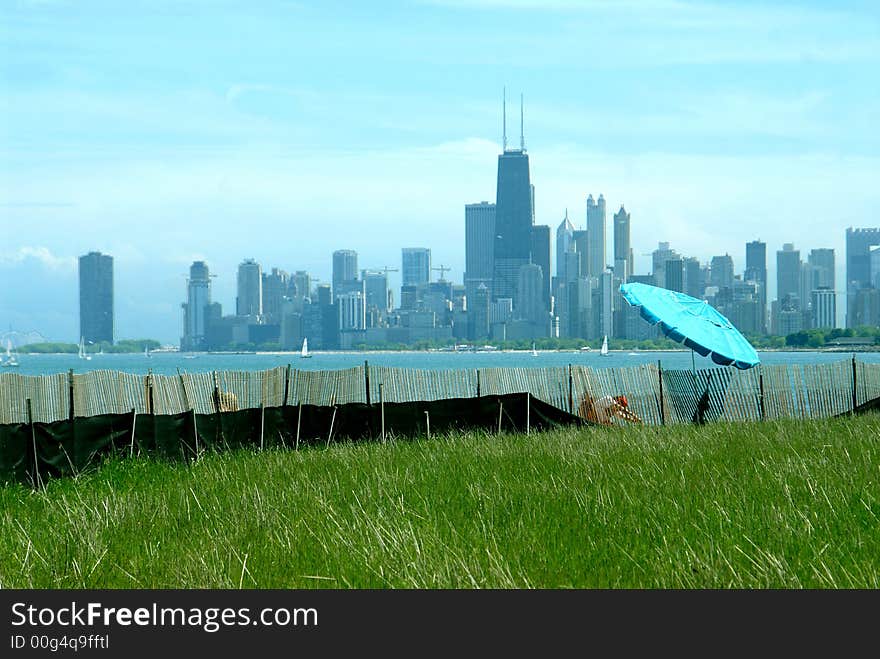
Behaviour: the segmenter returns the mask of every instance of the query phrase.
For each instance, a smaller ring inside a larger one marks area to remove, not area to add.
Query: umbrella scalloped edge
[[[709,350],[687,338],[675,328],[668,325],[646,309],[641,305],[635,305],[639,308],[641,317],[651,324],[656,325],[658,324],[665,335],[677,343],[681,343],[704,357],[711,356],[712,361],[717,364],[724,366],[732,365],[741,370],[747,370],[756,365],[751,363],[738,361],[714,351]]]

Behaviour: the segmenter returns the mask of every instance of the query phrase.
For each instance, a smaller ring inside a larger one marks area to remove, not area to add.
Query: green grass
[[[837,420],[659,428],[573,429],[528,436],[473,433],[425,441],[337,445],[305,450],[213,454],[187,466],[142,459],[112,461],[79,478],[54,481],[41,493],[19,486],[0,487],[0,587],[63,588],[387,588],[657,587],[688,588],[880,588],[880,416]]]

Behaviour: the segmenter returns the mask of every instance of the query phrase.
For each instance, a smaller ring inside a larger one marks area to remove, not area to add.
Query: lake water
[[[144,374],[151,370],[156,374],[171,375],[180,372],[204,372],[230,370],[248,371],[263,370],[289,364],[295,369],[336,370],[362,365],[366,359],[371,365],[436,370],[505,367],[557,367],[571,364],[598,368],[623,367],[660,362],[664,369],[691,369],[691,351],[612,351],[604,357],[597,352],[567,351],[539,351],[535,357],[530,351],[462,352],[316,352],[311,359],[301,359],[298,353],[223,354],[219,353],[156,353],[147,358],[144,354],[115,354],[93,355],[91,360],[81,360],[75,355],[53,355],[19,354],[20,368],[0,368],[0,373],[18,373],[22,375],[45,375],[66,372],[71,368],[76,373],[102,369]],[[808,364],[829,363],[852,359],[852,352],[796,352],[758,351],[763,364]],[[880,363],[880,352],[856,352],[857,361]],[[710,360],[695,354],[694,363],[697,369],[717,366]]]

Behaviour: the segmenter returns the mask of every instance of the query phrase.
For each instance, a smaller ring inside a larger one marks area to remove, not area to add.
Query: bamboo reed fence
[[[176,414],[191,410],[203,414],[219,411],[219,394],[235,402],[237,409],[303,404],[379,403],[381,385],[384,402],[411,402],[526,392],[556,407],[575,414],[584,395],[598,396],[626,394],[630,407],[645,423],[657,425],[703,421],[746,421],[792,417],[823,418],[847,412],[868,401],[880,397],[880,364],[861,363],[854,358],[830,364],[761,366],[745,371],[728,368],[713,368],[696,371],[660,369],[659,365],[596,369],[580,366],[541,368],[493,368],[465,370],[417,370],[365,365],[345,370],[315,371],[280,367],[263,371],[231,371],[144,376],[114,371],[28,376],[11,373],[0,374],[0,424],[28,423],[27,405],[30,400],[32,421],[46,422],[111,413]]]

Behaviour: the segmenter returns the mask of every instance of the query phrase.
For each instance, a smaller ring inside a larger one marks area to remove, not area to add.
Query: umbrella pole
[[[692,356],[692,372],[695,376],[696,372],[695,367],[695,362],[694,351],[693,349],[691,350]]]

